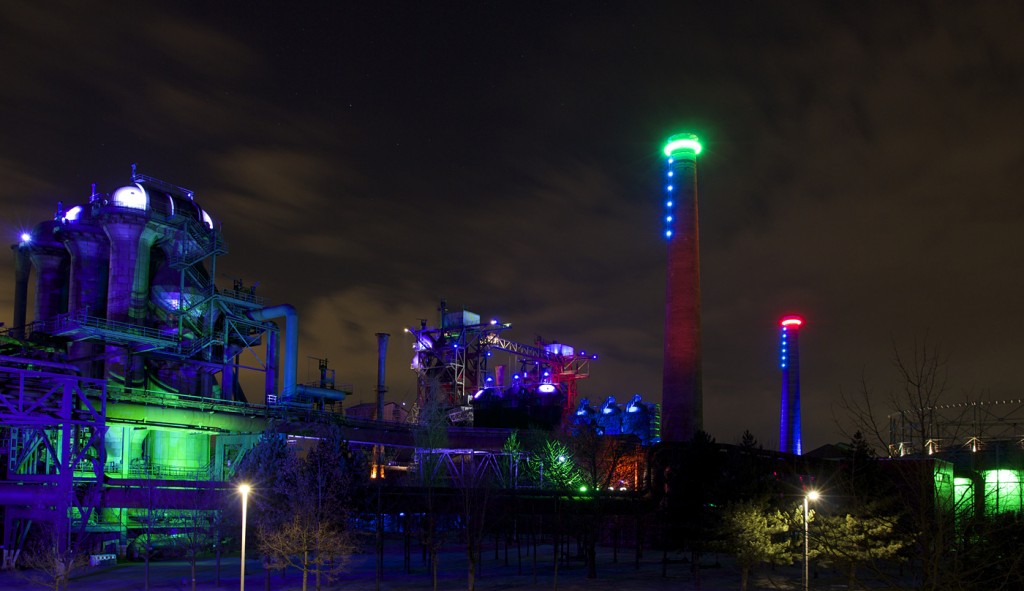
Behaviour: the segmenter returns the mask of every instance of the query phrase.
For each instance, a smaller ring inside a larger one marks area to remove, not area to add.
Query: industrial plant
[[[297,383],[299,312],[288,304],[272,304],[240,281],[216,285],[217,262],[230,251],[215,215],[202,207],[191,190],[138,173],[134,167],[129,183],[108,194],[93,190],[87,201],[66,208],[59,203],[52,219],[39,223],[12,247],[16,262],[15,318],[0,340],[4,472],[0,487],[5,562],[11,567],[33,524],[52,524],[62,545],[87,534],[94,548],[124,557],[141,531],[151,527],[154,489],[162,509],[217,509],[217,496],[196,493],[222,490],[240,459],[272,423],[299,430],[310,419],[346,427],[349,441],[374,451],[374,474],[384,476],[387,469],[408,470],[415,461],[416,416],[385,415],[385,355],[389,335],[378,333],[379,363],[376,409],[347,416],[342,405],[349,391],[335,383],[333,371],[322,361],[317,383]],[[440,407],[456,433],[452,445],[460,450],[497,451],[514,429],[555,430],[565,420],[596,424],[608,435],[633,435],[645,446],[658,442],[659,408],[636,397],[620,406],[611,398],[595,411],[577,389],[596,356],[557,342],[518,343],[503,337],[509,324],[487,321],[471,311],[449,311],[442,301],[438,325],[411,327],[413,367],[418,377],[417,408]],[[256,373],[264,387],[260,404],[243,395],[241,374]],[[383,447],[408,450],[394,455],[406,459],[383,466]]]
[[[378,332],[378,374],[375,403],[345,407],[351,390],[337,383],[325,359],[317,381],[298,383],[300,312],[289,304],[268,302],[252,285],[217,285],[217,267],[230,250],[215,212],[206,211],[191,190],[132,171],[126,185],[108,193],[96,190],[79,204],[57,204],[54,216],[24,233],[12,247],[16,273],[14,317],[0,337],[0,510],[3,522],[4,568],[12,567],[36,524],[51,524],[61,545],[88,537],[91,551],[131,557],[141,532],[175,527],[172,520],[154,524],[154,497],[159,509],[215,511],[240,461],[269,427],[303,438],[310,423],[334,425],[371,459],[373,477],[398,482],[422,468],[424,423],[442,416],[445,429],[445,457],[487,457],[493,465],[512,433],[527,430],[574,435],[584,431],[635,446],[627,472],[614,490],[632,493],[638,505],[669,487],[679,448],[703,433],[699,238],[696,161],[703,148],[695,135],[678,133],[664,145],[664,216],[667,253],[663,388],[660,404],[645,401],[641,392],[622,400],[585,393],[583,385],[600,360],[579,343],[541,340],[523,344],[507,337],[510,323],[440,302],[436,322],[421,320],[405,329],[417,385],[415,405],[402,409],[388,399],[385,361],[390,335]],[[936,507],[969,507],[973,515],[1024,509],[1022,401],[1002,403],[928,409],[891,416],[891,455],[929,461]],[[736,452],[761,457],[774,477],[805,488],[811,472],[835,468],[815,460],[802,446],[799,338],[804,318],[790,314],[779,321],[781,393],[765,407],[781,408],[778,449]],[[262,391],[243,393],[243,384],[262,384]]]

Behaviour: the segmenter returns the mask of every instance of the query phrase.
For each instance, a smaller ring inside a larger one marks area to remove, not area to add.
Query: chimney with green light
[[[661,437],[663,441],[689,442],[703,427],[703,412],[701,362],[700,273],[696,158],[702,148],[696,135],[682,132],[669,138],[663,149],[666,167],[663,185],[665,198],[664,235],[667,242],[666,313],[664,331],[664,357]]]

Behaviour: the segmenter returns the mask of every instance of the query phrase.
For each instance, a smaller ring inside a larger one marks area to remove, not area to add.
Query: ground
[[[588,580],[582,562],[575,560],[559,567],[557,591],[679,591],[691,589],[706,591],[738,590],[740,583],[739,571],[727,556],[708,555],[703,559],[699,587],[687,562],[669,563],[667,576],[662,576],[661,552],[645,551],[637,569],[633,548],[620,549],[616,560],[612,547],[599,550],[598,577]],[[550,545],[540,547],[535,573],[531,557],[523,556],[521,574],[514,548],[510,551],[506,567],[503,549],[496,560],[493,544],[483,552],[481,571],[477,584],[477,591],[555,591]],[[85,568],[72,579],[69,590],[133,591],[145,589],[145,564],[123,561],[116,566]],[[386,551],[384,576],[378,588],[387,591],[430,591],[432,587],[430,576],[418,547],[414,548],[411,561],[412,573],[406,573],[400,544]],[[372,555],[359,553],[339,580],[322,587],[326,590],[377,591],[376,564]],[[216,581],[216,563],[211,559],[201,561],[197,577],[197,591],[229,590],[239,588],[240,566],[238,556],[221,560],[220,585]],[[155,561],[150,564],[150,590],[190,590],[188,564],[180,561]],[[799,590],[801,585],[801,565],[761,570],[752,576],[748,589],[752,591],[786,589]],[[443,552],[440,560],[439,589],[447,591],[467,588],[465,552],[453,547]],[[265,590],[265,574],[258,560],[247,560],[245,587],[251,591]],[[301,589],[300,573],[291,570],[283,578],[279,571],[270,576],[270,590],[291,591]],[[845,580],[830,571],[822,571],[812,578],[811,590],[846,589]],[[13,591],[44,588],[10,572],[0,572],[0,589]],[[309,591],[315,588],[311,577]]]

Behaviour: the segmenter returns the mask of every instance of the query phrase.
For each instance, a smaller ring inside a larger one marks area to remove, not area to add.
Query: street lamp
[[[803,582],[803,587],[804,591],[809,591],[809,501],[816,501],[820,496],[818,492],[814,490],[810,490],[805,494],[803,504],[804,538],[803,567],[804,565]]]
[[[238,490],[242,497],[242,517],[241,540],[241,563],[240,586],[240,591],[244,591],[245,583],[245,561],[246,539],[247,511],[247,500],[251,489],[248,484],[244,483],[238,486]]]

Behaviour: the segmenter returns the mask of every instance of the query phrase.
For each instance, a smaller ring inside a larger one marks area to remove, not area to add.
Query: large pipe
[[[95,317],[103,317],[106,313],[109,254],[108,239],[98,227],[88,224],[77,223],[66,225],[59,234],[70,255],[69,296],[68,305],[69,312],[78,312]],[[69,357],[82,365],[85,376],[92,377],[103,377],[103,356],[104,344],[92,341],[77,341],[69,345]]]
[[[64,245],[54,239],[55,222],[47,221],[37,225],[32,232],[32,241],[29,247],[30,258],[36,273],[36,285],[34,319],[38,321],[48,320],[67,311],[69,261],[70,257]]]
[[[694,134],[678,134],[670,138],[664,149],[667,160],[667,170],[664,184],[667,196],[665,219],[667,223],[665,234],[668,244],[666,291],[666,307],[664,345],[662,439],[666,441],[690,442],[703,425],[700,295],[700,273],[696,157],[702,148]]]
[[[276,400],[278,393],[279,344],[278,343],[278,333],[275,331],[267,331],[266,358],[265,393],[265,403],[269,404],[271,400]]]
[[[294,400],[297,395],[301,395],[330,400],[343,400],[346,394],[342,391],[297,384],[298,347],[298,314],[293,306],[285,304],[247,312],[250,319],[260,322],[271,321],[277,318],[285,318],[285,351],[283,365],[283,384],[281,402],[288,402]]]
[[[47,508],[67,501],[61,497],[61,492],[55,487],[38,484],[21,484],[23,483],[7,482],[0,482],[0,498],[4,498],[4,504],[26,506],[36,509],[47,509],[41,515],[52,518],[53,512]]]
[[[69,312],[83,311],[87,310],[90,316],[104,316],[107,299],[109,252],[108,239],[99,228],[86,224],[75,224],[64,227],[59,235],[70,255],[69,297],[68,306]]]
[[[377,395],[377,403],[376,420],[380,421],[384,420],[384,396],[387,390],[385,382],[386,357],[388,341],[390,335],[387,333],[376,333],[378,344],[378,372],[376,393]]]
[[[66,370],[73,373],[80,373],[80,368],[72,364],[35,359],[31,359],[4,355],[0,355],[0,363],[26,365]]]
[[[109,241],[109,258],[106,319],[114,322],[143,324],[145,317],[138,315],[137,309],[145,310],[145,300],[138,304],[134,293],[136,286],[145,285],[144,294],[148,297],[150,251],[156,238],[154,231],[147,232],[145,211],[132,212],[113,212],[102,216],[103,229]],[[106,361],[105,372],[109,380],[120,374],[125,388],[145,384],[143,359],[130,356],[124,345],[108,344],[106,348]]]
[[[286,400],[293,399],[296,393],[298,354],[298,314],[295,308],[287,303],[262,309],[249,311],[248,316],[253,320],[260,322],[269,321],[283,317],[285,321],[285,351],[283,363],[283,385],[282,398]]]
[[[103,228],[108,238],[110,247],[109,253],[107,318],[112,321],[128,322],[131,315],[132,293],[135,283],[143,278],[137,277],[137,268],[144,267],[145,279],[148,283],[149,249],[154,241],[152,236],[145,248],[140,248],[140,238],[145,228],[144,214],[134,214],[114,213],[104,220]],[[144,255],[143,265],[137,265],[140,252]]]

